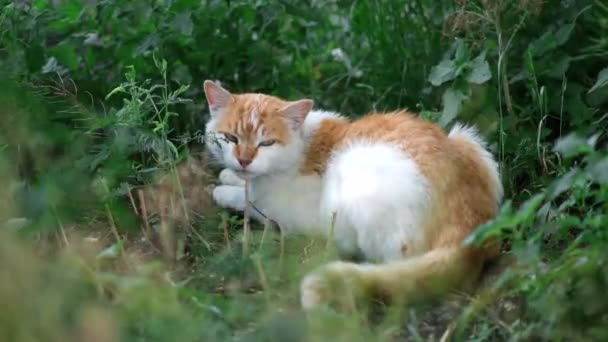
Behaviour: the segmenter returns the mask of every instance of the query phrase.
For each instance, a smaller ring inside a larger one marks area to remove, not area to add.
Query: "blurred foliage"
[[[608,224],[608,160],[606,132],[608,127],[608,6],[602,0],[514,0],[372,0],[368,1],[224,0],[20,0],[0,2],[0,187],[0,264],[5,285],[0,287],[2,340],[250,340],[410,340],[439,339],[451,322],[456,340],[604,340],[608,336],[606,304]],[[186,233],[176,241],[179,258],[161,265],[141,254],[157,247],[139,243],[141,226],[163,231],[162,220],[148,222],[133,210],[133,190],[149,184],[160,171],[175,176],[183,204],[192,190],[209,184],[180,183],[177,165],[198,150],[206,109],[201,90],[204,79],[221,80],[230,90],[269,93],[288,98],[311,97],[319,107],[357,116],[367,112],[408,108],[447,128],[456,121],[473,122],[484,132],[499,160],[507,197],[498,218],[479,228],[466,243],[477,243],[496,235],[506,240],[506,253],[517,261],[477,296],[454,308],[423,308],[383,319],[329,313],[305,321],[297,309],[297,283],[304,272],[334,254],[325,252],[325,243],[303,238],[282,239],[272,231],[256,232],[252,256],[243,258],[239,246],[240,218],[216,210],[189,217]],[[95,247],[80,247],[95,240]]]

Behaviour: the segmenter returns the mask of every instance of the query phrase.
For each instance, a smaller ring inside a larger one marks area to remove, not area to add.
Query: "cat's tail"
[[[455,246],[434,249],[422,254],[405,259],[382,264],[358,264],[340,261],[331,263],[306,276],[301,285],[301,304],[304,309],[310,309],[326,304],[348,309],[353,308],[355,302],[372,297],[380,297],[394,303],[406,304],[440,295],[452,289],[459,289],[466,290],[476,281],[483,265],[482,251]]]
[[[486,170],[488,179],[490,183],[491,188],[494,192],[497,204],[501,202],[502,200],[504,190],[500,178],[498,164],[488,149],[487,143],[482,137],[477,129],[471,126],[467,126],[460,124],[456,124],[449,132],[448,137],[456,146],[465,151],[470,151],[474,153],[469,154],[479,157],[474,160],[479,162],[481,167]]]

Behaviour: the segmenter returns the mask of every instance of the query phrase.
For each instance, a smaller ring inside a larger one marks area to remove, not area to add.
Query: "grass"
[[[606,304],[608,223],[607,85],[608,27],[606,6],[599,0],[563,1],[556,5],[540,1],[327,1],[107,1],[95,3],[69,0],[0,3],[0,187],[0,272],[5,280],[0,287],[0,337],[6,341],[291,340],[400,340],[603,340],[608,336]],[[304,274],[320,264],[338,258],[331,241],[301,236],[285,237],[272,225],[252,225],[249,233],[242,217],[213,206],[208,191],[218,170],[200,151],[205,109],[201,86],[203,79],[219,79],[236,91],[260,91],[289,98],[312,97],[319,106],[354,116],[370,111],[407,107],[448,128],[456,120],[476,124],[486,136],[499,160],[507,197],[497,218],[477,229],[467,242],[474,244],[496,236],[504,241],[504,256],[488,269],[475,294],[456,294],[436,302],[406,308],[376,305],[348,314],[327,310],[306,316],[299,309],[298,284]]]

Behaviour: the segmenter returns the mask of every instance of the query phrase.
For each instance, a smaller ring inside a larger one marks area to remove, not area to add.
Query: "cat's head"
[[[301,128],[306,117],[311,110],[314,102],[308,99],[293,101],[286,101],[273,96],[261,94],[233,94],[212,81],[205,81],[204,89],[210,111],[210,118],[206,125],[206,146],[216,160],[225,166],[238,172],[247,172],[253,177],[286,170],[294,167],[302,155],[303,144],[301,134]]]

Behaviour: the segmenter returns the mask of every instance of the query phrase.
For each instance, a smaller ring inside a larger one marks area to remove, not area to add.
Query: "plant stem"
[[[250,184],[250,178],[249,174],[245,174],[245,202],[244,211],[243,234],[243,255],[247,255],[249,253],[250,235],[250,226],[249,222],[250,218],[250,196],[249,192]]]

